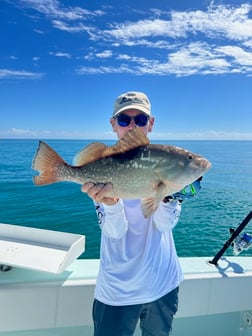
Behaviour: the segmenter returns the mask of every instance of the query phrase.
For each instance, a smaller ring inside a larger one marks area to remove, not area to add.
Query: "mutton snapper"
[[[193,182],[206,173],[211,166],[209,161],[201,156],[181,148],[168,145],[150,144],[148,139],[138,127],[136,127],[128,132],[125,137],[121,139],[113,146],[106,146],[105,144],[97,142],[92,143],[82,150],[75,158],[74,165],[70,165],[63,160],[52,148],[45,143],[41,141],[34,158],[32,168],[40,172],[40,175],[33,177],[34,185],[43,185],[50,184],[61,181],[70,181],[82,184],[87,182],[100,183],[111,183],[113,187],[105,196],[109,197],[127,199],[142,199],[142,207],[144,216],[149,217],[155,210],[165,196],[170,195],[179,191],[189,184]]]

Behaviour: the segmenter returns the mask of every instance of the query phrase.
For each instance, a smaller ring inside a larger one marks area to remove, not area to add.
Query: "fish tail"
[[[40,175],[33,177],[33,181],[35,185],[45,185],[54,183],[64,179],[60,175],[60,170],[59,168],[66,164],[62,158],[48,145],[44,141],[39,141],[39,145],[36,153],[33,160],[32,168],[40,172]]]

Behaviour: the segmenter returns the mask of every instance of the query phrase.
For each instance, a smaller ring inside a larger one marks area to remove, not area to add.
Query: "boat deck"
[[[0,300],[1,304],[0,325],[0,335],[13,336],[64,336],[68,335],[81,336],[92,336],[92,327],[91,310],[94,288],[100,260],[76,260],[60,275],[43,272],[14,268],[7,272],[0,272]],[[179,310],[174,321],[173,336],[252,336],[252,302],[251,298],[252,286],[252,257],[224,257],[219,261],[219,265],[215,266],[208,263],[211,258],[179,258],[186,278],[180,286],[180,297]],[[140,335],[139,328],[134,335]]]

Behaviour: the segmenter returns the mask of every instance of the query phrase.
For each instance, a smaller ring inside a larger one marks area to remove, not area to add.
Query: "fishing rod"
[[[245,228],[252,218],[252,211],[250,211],[250,212],[244,219],[236,229],[230,229],[230,233],[231,235],[229,239],[228,239],[220,250],[211,261],[209,261],[210,264],[217,265],[219,260],[222,256],[228,247],[231,245],[233,246],[234,252],[237,255],[245,249],[246,250],[250,247],[252,246],[252,236],[246,233],[241,234],[240,236],[241,231]]]

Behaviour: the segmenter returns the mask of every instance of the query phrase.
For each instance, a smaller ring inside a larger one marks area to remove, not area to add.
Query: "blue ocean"
[[[252,209],[252,141],[159,141],[159,143],[179,146],[200,154],[212,161],[212,168],[203,178],[201,191],[194,198],[184,201],[180,221],[174,229],[174,237],[179,257],[196,256],[214,256],[224,244],[229,237],[229,229],[237,227]],[[86,250],[80,258],[99,258],[100,230],[98,226],[93,204],[87,195],[80,191],[80,185],[68,182],[63,182],[47,186],[33,186],[32,178],[35,174],[31,167],[32,161],[38,145],[38,140],[16,140],[0,139],[0,223],[5,223],[82,234],[86,235]],[[48,144],[54,148],[67,162],[72,163],[74,155],[91,141],[85,140],[47,140]],[[245,232],[252,234],[252,222],[246,227]],[[242,252],[242,255],[252,255],[252,249]],[[225,255],[233,255],[232,247],[229,247]],[[107,144],[112,144],[114,141],[102,141]]]

